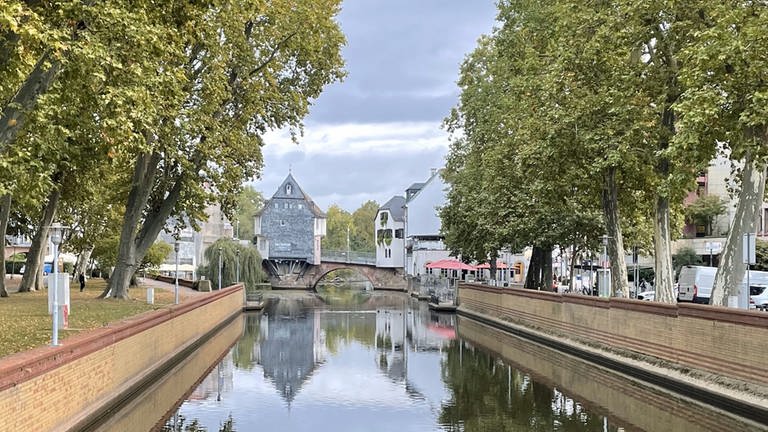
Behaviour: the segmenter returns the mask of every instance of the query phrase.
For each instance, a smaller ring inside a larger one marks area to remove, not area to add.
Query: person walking
[[[83,292],[85,287],[86,279],[84,273],[81,272],[79,275],[79,278],[78,278],[80,286],[80,292]]]

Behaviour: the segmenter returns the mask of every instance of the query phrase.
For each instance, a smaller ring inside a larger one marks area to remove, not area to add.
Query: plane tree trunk
[[[622,297],[628,297],[627,271],[626,267],[622,233],[620,225],[620,216],[618,204],[618,191],[616,181],[616,167],[606,167],[603,172],[602,204],[607,235],[609,236],[607,250],[610,263],[612,296],[620,293]]]
[[[709,304],[723,306],[728,306],[728,296],[737,296],[746,270],[743,254],[743,233],[755,233],[755,223],[760,211],[764,196],[766,176],[766,165],[752,159],[751,153],[747,152],[741,174],[741,185],[738,202],[730,229],[725,243],[716,274]]]
[[[149,206],[149,210],[144,214],[145,210],[148,206],[162,156],[157,152],[140,154],[134,167],[133,177],[127,203],[119,244],[118,257],[107,287],[101,296],[124,299],[128,299],[128,289],[135,273],[149,248],[154,242],[162,229],[180,197],[184,179],[183,175],[179,175],[168,193],[161,199]]]
[[[10,210],[12,199],[10,194],[5,194],[0,200],[0,234],[2,234],[2,239],[5,239],[10,213]],[[8,293],[5,284],[6,275],[5,256],[5,241],[0,241],[0,257],[2,260],[0,267],[0,297],[8,297]]]
[[[42,288],[42,262],[44,259],[45,251],[49,230],[55,216],[61,194],[59,188],[55,188],[49,194],[38,229],[33,237],[25,265],[25,271],[19,289],[20,292],[27,292]]]

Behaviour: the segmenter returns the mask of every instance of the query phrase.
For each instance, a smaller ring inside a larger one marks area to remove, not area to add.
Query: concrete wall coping
[[[110,323],[103,327],[84,332],[65,339],[61,345],[55,347],[49,346],[40,347],[27,351],[10,355],[0,360],[0,392],[46,373],[64,364],[69,363],[156,326],[204,305],[214,302],[224,297],[242,292],[243,284],[237,284],[208,295],[196,297],[184,303],[157,310],[146,312],[114,323]]]
[[[670,304],[641,300],[621,298],[605,298],[575,294],[566,294],[517,288],[503,288],[471,283],[460,283],[460,289],[469,289],[505,295],[532,298],[553,302],[578,304],[602,308],[612,308],[652,314],[656,315],[697,318],[726,323],[730,323],[768,329],[768,313],[757,311],[749,311],[719,306],[692,304],[686,303]]]

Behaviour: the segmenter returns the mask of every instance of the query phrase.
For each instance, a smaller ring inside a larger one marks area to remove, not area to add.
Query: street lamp
[[[218,289],[221,290],[222,286],[222,249],[220,246],[218,249],[219,256],[218,269]]]
[[[52,346],[58,346],[59,316],[58,293],[58,262],[59,246],[62,241],[66,227],[63,226],[59,223],[53,223],[50,228],[50,238],[53,245],[53,289],[52,298],[53,296],[52,325]]]
[[[240,255],[240,251],[238,248],[236,251],[236,282],[239,283],[240,281],[240,261],[239,257]]]
[[[175,285],[174,290],[175,304],[179,304],[179,284],[178,280],[179,264],[179,252],[180,246],[179,241],[177,238],[174,243],[175,259]]]

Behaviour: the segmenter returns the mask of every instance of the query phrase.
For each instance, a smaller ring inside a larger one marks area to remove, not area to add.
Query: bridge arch
[[[370,282],[374,289],[376,288],[376,281],[369,272],[363,270],[368,266],[363,266],[351,264],[333,263],[322,263],[319,267],[318,271],[313,279],[311,283],[311,291],[317,291],[317,284],[326,276],[330,273],[340,270],[351,270],[363,275],[368,282]]]

